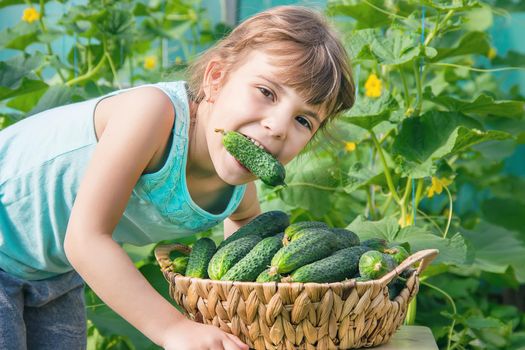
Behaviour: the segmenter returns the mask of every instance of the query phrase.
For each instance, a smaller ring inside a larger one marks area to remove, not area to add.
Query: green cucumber
[[[292,241],[278,251],[272,259],[271,264],[271,269],[270,274],[282,274],[290,272],[302,266],[329,256],[333,252],[341,248],[338,243],[336,235],[329,230],[321,229],[310,229],[316,231],[310,234],[306,234]]]
[[[372,250],[365,253],[360,257],[359,262],[359,270],[360,276],[367,278],[373,279],[377,279],[383,276],[394,269],[397,266],[392,256],[380,252],[375,250]]]
[[[305,221],[301,222],[297,222],[290,225],[284,230],[284,235],[283,244],[286,245],[293,240],[296,235],[303,230],[309,228],[323,228],[327,229],[330,227],[326,223],[317,221]]]
[[[257,276],[256,281],[257,282],[263,283],[266,282],[280,282],[282,277],[280,274],[270,274],[270,268],[268,268],[264,270]]]
[[[250,235],[259,235],[262,239],[284,231],[289,224],[289,217],[286,213],[277,210],[266,212],[259,215],[249,222],[240,228],[230,236],[220,243],[218,249],[220,249],[230,243],[240,238]]]
[[[391,248],[389,248],[384,250],[384,253],[391,255],[393,257],[397,264],[399,264],[409,257],[409,254],[405,248],[401,246],[395,246]]]
[[[341,237],[346,247],[356,246],[360,245],[360,240],[358,236],[353,232],[349,230],[342,228],[330,228],[331,231]]]
[[[229,244],[219,249],[213,256],[208,266],[208,274],[211,279],[216,280],[220,280],[232,267],[252,250],[262,239],[259,235],[250,235],[249,236],[243,237],[235,241],[235,244]]]
[[[215,130],[223,133],[223,137],[222,142],[227,151],[256,176],[262,180],[266,184],[270,186],[285,185],[284,180],[286,175],[284,166],[270,153],[254,144],[249,138],[238,132],[234,131],[226,131],[219,129]]]
[[[216,246],[214,241],[209,238],[205,237],[197,240],[193,245],[192,250],[189,256],[187,267],[185,272],[186,276],[193,277],[204,278],[208,277],[207,271],[209,263],[216,250]]]
[[[269,266],[273,256],[282,246],[282,238],[278,235],[274,236],[268,237],[260,241],[253,249],[222,276],[220,280],[235,281],[255,281],[259,274]]]
[[[333,234],[331,239],[333,239],[337,249],[342,249],[357,245],[359,245],[359,238],[352,232],[344,229],[336,228],[331,228],[327,227],[325,228],[315,225],[317,226],[303,228],[293,233],[290,239],[283,238],[283,243],[285,246],[298,239],[306,235],[311,235],[317,232],[322,231],[329,231]]]
[[[178,273],[184,275],[186,274],[187,265],[189,260],[189,256],[180,256],[174,259],[173,260],[171,265],[172,267],[172,271],[176,273]]]
[[[388,244],[387,240],[380,238],[372,238],[361,242],[361,245],[369,246],[371,248],[380,252],[384,252],[385,249],[387,249],[387,244]]]
[[[291,273],[284,281],[295,282],[309,282],[326,283],[342,281],[353,277],[357,274],[359,261],[360,257],[366,252],[370,250],[370,248],[365,246],[353,246],[338,251],[328,257],[300,267]]]

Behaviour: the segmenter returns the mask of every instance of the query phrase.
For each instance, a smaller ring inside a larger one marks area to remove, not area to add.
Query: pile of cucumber
[[[354,232],[340,228],[332,228],[322,222],[313,221],[297,222],[290,225],[288,215],[281,211],[270,211],[261,214],[216,246],[215,242],[209,238],[201,238],[194,243],[190,255],[173,260],[172,270],[185,276],[227,281],[278,282],[309,282],[324,283],[337,282],[355,278],[358,282],[381,278],[409,256],[409,252],[402,246],[388,246],[388,242],[383,239],[373,238],[361,242]],[[388,286],[397,289],[403,286],[397,278]]]

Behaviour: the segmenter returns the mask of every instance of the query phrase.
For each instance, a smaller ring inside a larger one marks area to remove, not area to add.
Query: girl
[[[102,97],[45,111],[12,125],[0,133],[0,337],[0,349],[85,349],[85,318],[83,296],[83,280],[113,309],[155,343],[166,349],[248,349],[239,339],[216,328],[188,320],[148,284],[119,244],[125,242],[140,245],[197,233],[224,221],[225,237],[260,213],[254,182],[256,177],[237,162],[221,145],[221,134],[214,129],[236,130],[255,140],[284,164],[292,160],[330,118],[351,107],[354,101],[354,88],[344,48],[320,15],[305,8],[288,6],[275,8],[256,15],[239,26],[226,38],[199,57],[189,69],[188,82],[159,83],[115,92]]]

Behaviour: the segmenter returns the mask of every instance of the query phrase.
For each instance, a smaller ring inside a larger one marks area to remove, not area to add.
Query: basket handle
[[[382,277],[379,281],[382,285],[388,284],[394,277],[398,276],[409,267],[418,262],[421,261],[417,269],[416,274],[419,275],[434,259],[438,254],[440,250],[434,249],[427,249],[416,252],[407,258],[402,262],[394,269]]]
[[[187,255],[191,254],[191,248],[186,245],[178,243],[172,244],[166,244],[157,246],[154,251],[155,257],[160,266],[163,271],[169,268],[172,262],[169,256],[170,256],[171,252],[176,251],[180,252]]]

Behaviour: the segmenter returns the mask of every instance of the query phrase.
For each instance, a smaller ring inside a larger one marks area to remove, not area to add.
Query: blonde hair
[[[328,116],[323,123],[339,113],[352,107],[355,100],[355,88],[347,54],[338,37],[323,17],[317,12],[301,6],[279,6],[257,14],[243,22],[228,35],[198,57],[188,68],[187,77],[190,93],[195,101],[199,102],[205,97],[202,84],[207,64],[212,59],[219,59],[227,72],[231,72],[248,53],[255,49],[260,49],[275,57],[275,63],[282,66],[281,82],[295,89],[308,104],[318,107],[323,114]]]

